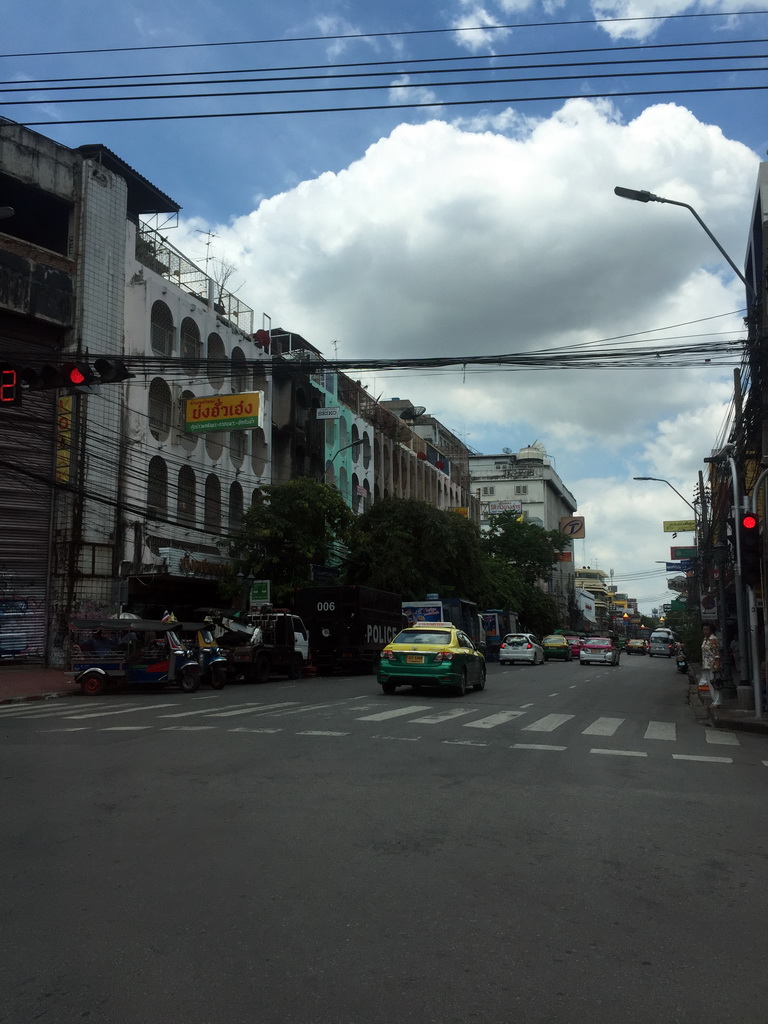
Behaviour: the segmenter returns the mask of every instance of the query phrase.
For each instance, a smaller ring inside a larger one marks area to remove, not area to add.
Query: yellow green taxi
[[[470,687],[480,691],[485,687],[486,668],[484,655],[477,649],[468,635],[450,623],[426,623],[403,629],[381,652],[377,680],[385,694],[394,694],[398,686],[410,686],[417,690],[424,686],[448,688],[463,696]]]
[[[572,661],[572,651],[570,642],[568,638],[562,635],[550,635],[544,637],[541,642],[544,654],[544,661],[555,660]]]

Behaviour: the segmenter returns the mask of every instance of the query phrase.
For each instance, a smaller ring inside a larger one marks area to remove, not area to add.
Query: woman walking
[[[712,706],[720,706],[722,702],[721,697],[722,692],[721,688],[722,684],[719,678],[721,667],[721,661],[719,643],[710,625],[706,623],[702,626],[703,634],[701,649],[702,680],[708,684],[712,699]],[[716,676],[720,685],[716,688],[715,683]]]

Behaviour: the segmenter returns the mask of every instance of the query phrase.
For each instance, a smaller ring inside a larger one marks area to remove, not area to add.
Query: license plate
[[[424,664],[424,655],[406,655],[406,660],[405,658],[407,664]]]

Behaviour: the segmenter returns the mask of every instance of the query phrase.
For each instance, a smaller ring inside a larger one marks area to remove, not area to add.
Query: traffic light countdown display
[[[745,585],[753,587],[760,585],[761,568],[760,559],[760,525],[758,516],[754,513],[742,513],[739,520],[740,544],[740,564],[742,580]]]
[[[74,388],[111,383],[118,383],[133,377],[122,360],[106,357],[100,357],[94,360],[93,370],[87,362],[69,362],[60,366],[46,365],[39,368],[21,367],[10,364],[0,364],[0,407],[20,405],[24,391],[33,391],[64,388]]]

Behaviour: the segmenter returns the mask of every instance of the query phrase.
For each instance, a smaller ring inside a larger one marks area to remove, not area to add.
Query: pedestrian
[[[701,648],[701,657],[702,671],[701,680],[708,684],[712,700],[712,706],[720,706],[722,702],[722,681],[720,676],[721,666],[720,648],[719,643],[710,624],[705,623],[702,628],[703,636]]]

